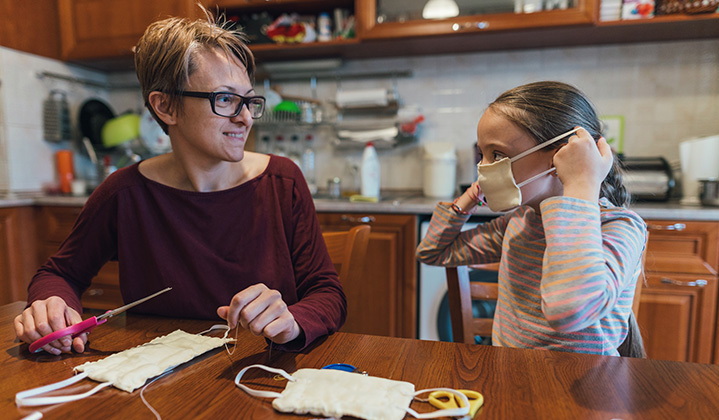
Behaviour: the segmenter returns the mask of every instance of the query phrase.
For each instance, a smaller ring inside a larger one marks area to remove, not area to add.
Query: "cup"
[[[341,181],[339,177],[336,177],[328,179],[327,183],[328,191],[329,196],[333,198],[340,198],[341,194]]]
[[[56,168],[58,175],[60,190],[63,194],[70,194],[72,191],[72,181],[74,180],[73,163],[73,153],[69,150],[58,150],[55,155],[56,161]]]

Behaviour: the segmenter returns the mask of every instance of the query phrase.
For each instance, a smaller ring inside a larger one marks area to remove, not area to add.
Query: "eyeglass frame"
[[[222,117],[233,118],[240,114],[245,106],[249,110],[249,100],[260,98],[263,102],[262,111],[258,117],[252,116],[252,119],[260,119],[264,113],[266,102],[266,98],[260,95],[250,96],[243,96],[236,93],[224,91],[209,92],[191,91],[177,91],[175,94],[186,97],[202,98],[207,99],[210,101],[212,112],[217,115]],[[240,105],[232,115],[223,115],[218,113],[215,108],[215,102],[216,98],[219,94],[238,96],[241,100]]]

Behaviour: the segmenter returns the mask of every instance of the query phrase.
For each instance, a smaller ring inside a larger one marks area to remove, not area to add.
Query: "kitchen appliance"
[[[418,338],[424,340],[445,341],[452,342],[451,316],[450,317],[445,268],[440,266],[431,266],[420,262],[418,283],[419,287],[418,317]],[[495,303],[479,300],[473,300],[473,313],[477,316],[491,316],[494,311]],[[497,273],[481,270],[470,270],[470,281],[478,280],[483,281],[497,281]],[[480,223],[485,222],[491,219],[474,216],[462,227],[462,230],[472,229]],[[424,237],[427,233],[430,221],[426,220],[420,223],[420,237]]]
[[[672,170],[667,160],[662,157],[640,157],[628,158],[626,157],[621,160],[625,168],[625,172],[623,178],[625,186],[632,197],[632,201],[666,201],[670,199],[675,187],[675,178]]]
[[[679,146],[680,158],[682,174],[682,186],[683,196],[681,200],[681,204],[694,205],[702,204],[699,195],[699,179],[715,179],[719,178],[719,135],[705,137],[690,139],[681,142]]]
[[[700,200],[702,205],[711,206],[719,206],[719,180],[715,179],[703,179],[699,180],[700,186]]]

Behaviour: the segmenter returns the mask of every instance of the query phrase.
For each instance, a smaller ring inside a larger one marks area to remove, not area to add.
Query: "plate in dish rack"
[[[140,136],[143,143],[148,150],[154,154],[161,154],[169,152],[171,149],[171,145],[169,135],[165,134],[159,124],[155,120],[147,108],[143,112],[140,123]]]

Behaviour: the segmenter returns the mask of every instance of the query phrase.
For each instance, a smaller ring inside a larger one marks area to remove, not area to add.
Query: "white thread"
[[[222,338],[223,340],[226,340],[229,333],[230,329],[229,325],[220,324],[216,324],[207,330],[198,333],[198,335],[203,335],[209,332],[217,330],[226,330]],[[233,349],[230,351],[226,341],[225,341],[224,346],[227,353],[231,356],[233,355],[236,349],[237,344],[237,340],[239,328],[239,322],[236,327],[236,331],[234,341]]]
[[[144,396],[144,391],[148,386],[156,381],[162,377],[172,372],[174,370],[170,369],[155,378],[148,383],[144,386],[142,388],[140,392],[140,396],[142,401],[145,405],[155,416],[157,420],[161,420],[161,416],[160,415],[147,401]]]

